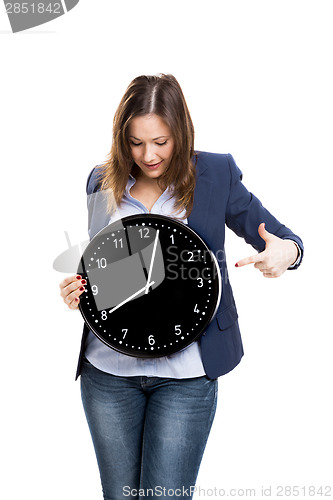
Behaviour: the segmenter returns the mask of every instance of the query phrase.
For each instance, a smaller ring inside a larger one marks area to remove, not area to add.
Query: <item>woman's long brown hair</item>
[[[128,127],[131,119],[152,113],[158,115],[169,127],[174,139],[174,147],[171,160],[168,167],[157,180],[159,187],[163,189],[173,184],[174,188],[175,206],[177,213],[186,210],[184,218],[189,216],[193,206],[193,199],[195,184],[195,166],[192,161],[193,156],[197,161],[197,155],[194,151],[194,128],[182,90],[176,78],[170,74],[160,74],[151,76],[143,75],[136,78],[130,83],[116,111],[113,122],[113,138],[111,150],[105,162],[99,166],[101,170],[99,180],[101,184],[100,189],[110,189],[113,195],[108,197],[108,210],[111,214],[122,199],[130,173],[135,176],[139,168],[132,159],[128,135]]]

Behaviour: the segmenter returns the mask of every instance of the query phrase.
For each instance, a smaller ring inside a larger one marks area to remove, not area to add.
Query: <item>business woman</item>
[[[302,240],[276,219],[242,183],[242,173],[230,154],[217,154],[194,150],[194,128],[181,88],[174,76],[161,74],[156,76],[140,76],[131,81],[114,116],[112,148],[107,161],[91,171],[87,183],[89,234],[91,238],[101,229],[118,218],[129,215],[147,213],[161,214],[181,220],[197,232],[216,256],[223,281],[223,294],[215,317],[198,340],[182,351],[161,358],[143,359],[121,354],[106,346],[84,326],[77,376],[81,375],[81,390],[83,405],[96,453],[105,500],[114,500],[144,496],[192,498],[197,475],[214,416],[217,402],[217,378],[233,369],[241,360],[243,352],[236,307],[229,281],[224,250],[225,224],[259,252],[236,263],[237,268],[251,263],[267,278],[279,277],[288,269],[297,269],[303,257]],[[66,278],[60,284],[61,296],[70,309],[77,309],[85,283],[79,275]]]

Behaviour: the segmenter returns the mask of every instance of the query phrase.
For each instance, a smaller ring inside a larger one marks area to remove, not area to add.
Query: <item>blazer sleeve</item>
[[[99,167],[102,165],[96,165],[90,172],[87,179],[86,186],[86,194],[88,195],[92,194],[98,190],[99,188],[99,182],[101,173],[101,169]]]
[[[259,252],[265,250],[265,243],[258,233],[258,228],[261,222],[265,222],[266,229],[271,233],[283,239],[288,239],[292,240],[298,244],[301,253],[300,258],[296,265],[290,269],[297,269],[302,261],[304,250],[303,242],[300,237],[293,233],[293,231],[278,221],[262,204],[258,198],[246,189],[242,182],[243,174],[235,162],[231,154],[227,154],[230,172],[230,192],[226,210],[226,225],[238,235],[244,238],[246,242],[250,244]]]
[[[88,217],[88,232],[91,239],[94,235],[91,230],[92,226],[92,222],[93,218],[102,222],[105,218],[107,201],[107,196],[104,191],[100,191],[100,180],[101,172],[100,165],[98,165],[92,169],[88,176],[86,186],[87,201]]]

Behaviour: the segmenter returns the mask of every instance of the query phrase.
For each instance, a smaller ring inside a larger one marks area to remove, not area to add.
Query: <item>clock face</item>
[[[103,228],[90,242],[82,256],[78,271],[87,282],[85,292],[81,295],[79,307],[85,321],[90,330],[108,346],[122,353],[138,357],[156,357],[168,355],[183,349],[196,340],[209,324],[217,309],[221,296],[221,283],[220,272],[214,255],[203,241],[193,230],[183,223],[168,217],[151,214],[144,214],[125,217]]]

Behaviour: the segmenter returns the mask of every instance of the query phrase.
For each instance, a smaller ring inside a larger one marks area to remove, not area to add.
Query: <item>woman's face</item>
[[[148,115],[139,116],[132,119],[129,124],[129,142],[133,159],[140,169],[139,176],[143,178],[156,179],[165,171],[169,164],[171,159],[174,146],[174,141],[170,129],[160,117],[154,114],[146,114]]]

